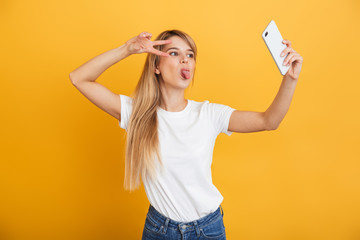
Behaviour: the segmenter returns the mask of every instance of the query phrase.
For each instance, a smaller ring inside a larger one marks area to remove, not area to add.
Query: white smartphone
[[[282,57],[280,55],[283,50],[287,47],[286,44],[282,43],[283,39],[277,26],[274,20],[271,20],[270,22],[265,29],[262,34],[262,37],[276,64],[278,68],[282,75],[286,74],[290,67],[291,66],[284,66],[283,63],[284,59],[288,56],[289,53]]]

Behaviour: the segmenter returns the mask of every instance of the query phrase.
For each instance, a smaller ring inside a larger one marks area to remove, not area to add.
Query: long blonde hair
[[[127,136],[125,152],[125,170],[124,189],[132,191],[136,189],[140,186],[140,176],[147,180],[154,181],[156,176],[157,169],[155,159],[157,158],[162,168],[163,166],[159,149],[157,111],[157,107],[160,106],[161,96],[159,77],[155,72],[156,65],[158,66],[160,59],[159,55],[148,53],[142,73],[132,96],[133,100],[132,111],[129,121],[127,131]],[[175,30],[166,30],[159,34],[155,40],[166,40],[173,36],[179,36],[186,42],[194,52],[194,59],[196,62],[197,49],[195,43],[191,37],[183,31],[174,29]],[[155,45],[155,49],[162,51],[164,45]],[[192,84],[195,82],[192,78]]]

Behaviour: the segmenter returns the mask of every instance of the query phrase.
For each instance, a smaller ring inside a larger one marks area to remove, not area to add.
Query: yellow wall
[[[0,2],[1,48],[1,96],[0,239],[7,240],[69,240],[140,239],[149,203],[142,185],[138,191],[130,193],[123,190],[125,131],[119,127],[116,119],[102,111],[86,99],[69,81],[69,73],[88,60],[123,43],[143,31],[151,32],[154,38],[163,30],[175,28],[183,30],[194,38],[198,47],[198,59],[194,85],[184,97],[198,101],[207,100],[228,105],[239,110],[265,111],[272,102],[280,86],[282,78],[261,37],[262,32],[271,19],[275,20],[284,38],[292,40],[292,47],[303,56],[304,61],[291,106],[279,128],[274,131],[219,136],[214,150],[213,181],[223,195],[224,222],[228,239],[261,240],[360,240],[360,216],[359,91],[359,44],[360,2],[355,0],[313,1],[126,1],[4,1]],[[105,71],[97,81],[116,93],[128,95],[133,91],[141,72],[146,54],[137,54],[127,58]]]

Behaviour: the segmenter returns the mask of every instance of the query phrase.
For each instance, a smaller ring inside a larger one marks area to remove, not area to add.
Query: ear
[[[160,74],[160,72],[158,68],[159,67],[156,67],[155,72],[156,74]]]

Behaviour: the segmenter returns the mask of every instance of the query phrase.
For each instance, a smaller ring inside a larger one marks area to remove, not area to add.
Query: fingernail
[[[284,56],[284,53],[281,53],[281,57]]]

